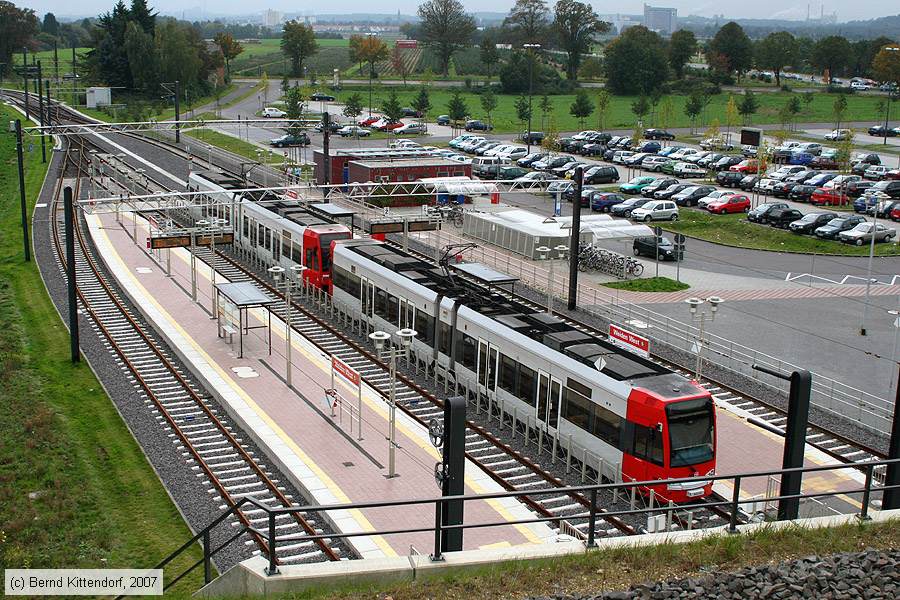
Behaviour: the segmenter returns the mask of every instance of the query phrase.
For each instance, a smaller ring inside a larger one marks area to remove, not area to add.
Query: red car
[[[900,206],[897,207],[892,209],[891,213],[890,214],[890,218],[894,221],[900,221]]]
[[[386,124],[380,128],[383,131],[391,131],[400,127],[401,127],[405,124],[400,121],[393,121]]]
[[[362,127],[368,127],[377,121],[382,117],[376,116],[369,116],[369,117],[362,119],[358,121],[358,125]]]
[[[894,169],[889,171],[884,175],[884,179],[889,180],[900,180],[900,169]]]
[[[742,173],[753,174],[757,173],[759,168],[759,164],[758,160],[754,159],[748,159],[730,167],[730,171],[740,172]]]
[[[746,195],[740,194],[734,194],[721,197],[715,202],[709,203],[706,207],[709,212],[719,214],[737,213],[750,211],[751,201]]]
[[[816,205],[823,205],[827,206],[849,204],[850,202],[850,197],[842,191],[837,189],[825,188],[820,187],[814,191],[810,198],[810,203]]]

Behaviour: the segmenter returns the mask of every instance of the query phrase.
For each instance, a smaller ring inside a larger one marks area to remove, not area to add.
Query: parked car
[[[566,155],[551,155],[535,162],[530,167],[537,170],[548,170],[559,167],[574,161],[573,157]]]
[[[752,222],[763,223],[767,223],[767,218],[770,212],[776,209],[784,209],[789,208],[788,204],[781,202],[774,203],[763,203],[748,212],[748,220]]]
[[[689,184],[680,183],[674,184],[664,189],[655,191],[653,194],[653,198],[657,200],[669,199],[676,194],[688,187],[692,187]]]
[[[816,156],[812,154],[807,152],[795,151],[788,160],[788,164],[793,165],[805,166],[810,164]]]
[[[530,172],[521,167],[509,165],[502,165],[497,172],[497,179],[506,181],[515,180],[524,176]]]
[[[411,107],[402,107],[403,116],[406,117],[420,118],[423,116],[421,112]]]
[[[584,175],[583,183],[588,184],[614,183],[619,181],[619,172],[615,167],[598,165],[586,171]]]
[[[795,148],[799,147],[799,142],[792,141],[788,141],[776,147],[772,150],[772,158],[773,162],[778,163],[785,162],[789,159]]]
[[[636,147],[636,151],[645,153],[654,154],[658,152],[661,148],[661,144],[657,141],[647,140],[642,142]]]
[[[331,102],[335,101],[335,97],[325,93],[321,92],[316,92],[310,95],[310,100],[315,101],[327,102]]]
[[[897,236],[896,230],[887,228],[881,223],[866,223],[857,224],[853,229],[843,231],[838,234],[838,239],[842,242],[861,246],[866,243],[871,243],[874,237],[874,242],[889,242]]]
[[[590,206],[593,211],[610,213],[612,207],[625,201],[626,198],[622,195],[617,193],[603,192],[593,191],[589,197]]]
[[[657,154],[661,156],[669,157],[672,154],[682,149],[683,146],[672,145],[661,149]]]
[[[863,82],[857,81],[853,81],[850,85],[851,89],[855,91],[867,91],[871,89],[871,86]]]
[[[698,161],[697,162],[698,165],[705,168],[709,170],[713,170],[714,169],[713,165],[726,156],[726,155],[719,153],[711,152],[705,156]]]
[[[878,219],[889,219],[892,212],[895,208],[900,208],[900,201],[894,200],[887,200],[879,202],[874,206],[868,209],[866,213],[875,217]]]
[[[803,213],[796,209],[792,208],[788,208],[786,209],[778,209],[771,211],[767,218],[767,223],[772,227],[785,229],[789,227],[790,224],[803,218]]]
[[[866,222],[864,217],[857,215],[852,215],[848,216],[843,216],[833,219],[824,225],[814,230],[816,236],[823,239],[836,239],[841,232],[850,230],[860,223]]]
[[[424,123],[416,122],[412,122],[403,125],[393,130],[395,134],[401,135],[416,134],[423,134],[427,133],[426,126]]]
[[[754,174],[758,172],[759,162],[755,159],[746,159],[737,164],[730,167],[730,170],[747,174]]]
[[[273,107],[267,107],[262,110],[261,116],[265,118],[283,118],[287,117],[287,113],[280,109]]]
[[[554,180],[550,181],[546,190],[552,197],[557,195],[562,196],[570,191],[574,191],[574,183],[568,180],[559,180],[554,178]]]
[[[740,147],[740,152],[743,157],[756,157],[758,149],[757,147],[749,144],[745,144]]]
[[[883,165],[872,165],[865,170],[864,175],[865,179],[873,180],[877,181],[883,179],[889,170],[889,168]]]
[[[717,202],[721,199],[728,196],[734,195],[734,191],[725,189],[726,190],[715,190],[711,192],[704,197],[698,200],[697,206],[700,208],[706,208],[709,204]]]
[[[788,199],[798,202],[808,202],[818,187],[804,183],[793,187],[788,195]]]
[[[676,250],[672,241],[665,237],[661,236],[646,236],[633,238],[633,254],[636,256],[648,256],[657,260],[671,260],[673,261],[683,259],[683,247],[676,255]]]
[[[867,214],[869,209],[878,204],[878,200],[875,196],[863,195],[853,200],[853,208],[854,212],[862,214]]]
[[[642,162],[641,167],[642,169],[653,172],[657,172],[661,171],[663,165],[670,161],[667,157],[656,155],[646,157]]]
[[[502,159],[512,161],[514,162],[523,157],[527,155],[527,149],[524,147],[514,147],[498,154]]]
[[[443,114],[445,115],[439,115],[436,120],[436,124],[439,125],[446,126],[450,125],[451,120],[449,116],[450,115]]]
[[[541,131],[530,131],[528,132],[523,132],[519,139],[523,142],[521,143],[532,144],[539,144],[543,141],[545,134]]]
[[[739,188],[745,191],[751,191],[755,186],[757,182],[761,179],[759,175],[751,174],[753,175],[745,175],[741,180],[738,185]]]
[[[756,191],[763,194],[768,195],[772,193],[776,184],[779,183],[777,180],[767,177],[760,179],[754,187]]]
[[[819,187],[815,191],[811,196],[809,200],[810,204],[817,205],[831,206],[833,205],[838,206],[850,203],[850,198],[843,191],[839,189]]]
[[[641,207],[652,200],[648,198],[641,198],[633,197],[611,207],[611,211],[612,215],[622,217],[629,218],[631,215],[633,210]]]
[[[668,160],[660,166],[659,172],[664,173],[668,175],[674,175],[674,170],[676,165],[680,162],[675,160],[670,159],[666,159]]]
[[[652,155],[645,152],[636,152],[636,153],[624,159],[624,164],[627,166],[641,168],[642,161]]]
[[[629,157],[635,154],[633,151],[627,150],[616,150],[612,157],[612,162],[618,164],[624,164],[625,160]]]
[[[662,178],[658,178],[640,190],[641,195],[645,197],[651,197],[657,191],[679,183],[678,179],[663,177]]]
[[[866,191],[866,194],[876,196],[880,193],[885,194],[892,199],[900,199],[900,180],[884,180],[876,183]]]
[[[699,144],[700,148],[707,150],[721,150],[730,151],[735,148],[728,137],[716,136],[718,137],[704,138]]]
[[[707,204],[706,207],[709,212],[717,214],[722,214],[746,212],[750,211],[751,203],[750,198],[743,194],[730,194],[721,197],[714,201]]]
[[[674,201],[666,200],[656,200],[648,202],[639,208],[632,209],[631,218],[636,221],[648,222],[654,220],[666,220],[677,221],[679,214],[678,208]]]
[[[310,137],[304,132],[295,135],[293,134],[286,134],[274,139],[270,140],[270,145],[277,148],[300,146],[306,146],[310,144]]]
[[[347,125],[337,130],[336,133],[342,137],[366,137],[370,135],[370,130],[356,125]]]
[[[885,174],[884,179],[893,180],[900,180],[900,168],[896,169],[892,169]]]
[[[828,182],[832,180],[838,176],[833,173],[820,173],[815,176],[805,181],[805,183],[819,187],[824,186]]]
[[[549,155],[548,154],[539,152],[534,152],[523,157],[517,160],[518,166],[525,167],[532,167],[533,163],[545,158]]]
[[[515,183],[516,183],[523,187],[533,187],[538,184],[543,184],[545,185],[549,182],[556,181],[556,178],[550,173],[538,171],[531,171],[515,179]]]
[[[716,176],[716,183],[724,187],[736,187],[744,177],[743,173],[732,171],[719,171]]]
[[[897,136],[897,132],[891,128],[887,128],[882,125],[877,125],[875,126],[869,127],[868,132],[869,136],[884,137],[893,137]]]
[[[869,189],[875,185],[875,182],[861,180],[848,183],[845,187],[845,193],[852,198],[857,198],[861,196]]]
[[[467,120],[464,126],[465,131],[490,131],[494,128],[492,126],[479,120]]]
[[[837,218],[837,214],[832,212],[816,212],[805,214],[801,219],[794,221],[789,224],[789,228],[791,232],[799,234],[811,234],[819,227],[823,226],[833,219]]]
[[[650,176],[640,176],[634,178],[620,186],[619,191],[626,194],[639,194],[643,188],[647,186],[655,180],[655,178]]]
[[[836,189],[845,189],[850,183],[861,180],[861,177],[856,175],[838,175],[833,179],[825,183],[822,187]]]
[[[836,129],[831,132],[827,134],[825,134],[824,139],[830,141],[842,141],[847,140],[852,138],[852,131],[849,129]]]
[[[704,177],[707,173],[706,169],[694,164],[687,162],[677,162],[673,169],[673,174],[677,176],[686,177]]]
[[[821,154],[823,150],[823,146],[816,142],[801,142],[795,147],[794,152],[804,152],[816,156]]]
[[[670,141],[675,139],[674,134],[662,129],[651,128],[644,131],[644,138],[652,140],[668,140]]]
[[[780,181],[784,180],[795,174],[807,170],[802,166],[790,166],[786,165],[779,168],[775,171],[767,175],[768,178]]]
[[[808,167],[821,170],[836,169],[840,166],[834,157],[816,156],[807,164]]]
[[[671,197],[677,204],[689,207],[697,205],[700,199],[706,197],[710,192],[715,191],[715,188],[711,186],[693,186],[683,190]]]

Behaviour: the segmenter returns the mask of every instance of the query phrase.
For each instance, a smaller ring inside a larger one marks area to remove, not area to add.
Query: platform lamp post
[[[395,454],[396,442],[396,364],[398,352],[402,352],[408,357],[412,339],[417,335],[416,331],[409,328],[405,328],[395,332],[401,341],[401,349],[389,348],[390,358],[389,427],[389,458],[388,479],[396,476]],[[386,343],[391,339],[391,335],[381,330],[372,333],[368,336],[374,343],[380,357]]]
[[[879,191],[875,193],[876,200],[873,213],[873,220],[871,226],[871,234],[869,254],[867,267],[866,288],[865,299],[863,309],[863,314],[860,329],[860,335],[864,336],[867,335],[866,323],[868,316],[868,312],[870,300],[870,291],[872,279],[872,270],[875,246],[879,205],[883,202],[892,199],[888,194]]]
[[[196,251],[197,233],[206,229],[211,224],[206,220],[199,220],[195,222],[195,226],[191,228],[191,244],[190,248],[191,262],[191,296],[193,301],[197,302],[197,279],[196,256]]]
[[[526,137],[527,153],[530,154],[531,140],[532,116],[533,79],[533,69],[535,58],[535,51],[541,49],[541,44],[533,43],[523,44],[523,48],[528,49],[530,54],[529,67],[529,85],[528,108],[528,125],[526,133]]]
[[[704,336],[705,332],[705,323],[714,321],[720,304],[725,301],[721,298],[716,296],[711,296],[704,300],[694,297],[684,300],[689,306],[692,321],[699,324],[699,333],[697,341],[697,355],[695,371],[695,377],[698,384],[701,380],[702,374],[702,360],[703,346],[705,342]],[[697,311],[704,303],[710,304],[710,312]]]
[[[301,265],[294,265],[288,270],[278,264],[267,269],[274,279],[276,289],[283,289],[285,300],[285,354],[286,362],[285,379],[287,387],[292,387],[292,329],[291,324],[292,294],[302,280],[302,272],[308,267]]]

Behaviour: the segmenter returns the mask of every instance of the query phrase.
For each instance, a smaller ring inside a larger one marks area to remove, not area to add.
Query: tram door
[[[363,316],[368,317],[372,317],[374,308],[374,285],[367,278],[363,277],[361,280],[361,311]]]
[[[498,369],[499,352],[495,347],[485,340],[479,338],[478,361],[478,382],[490,392],[494,392],[496,388]]]
[[[537,390],[536,407],[536,416],[539,424],[546,424],[550,430],[554,430],[558,427],[559,409],[561,401],[562,391],[562,385],[559,380],[540,370]]]
[[[414,329],[415,324],[414,315],[415,308],[413,303],[403,298],[400,298],[399,305],[398,327],[401,329],[406,328]],[[419,332],[423,335],[424,335],[424,332]]]

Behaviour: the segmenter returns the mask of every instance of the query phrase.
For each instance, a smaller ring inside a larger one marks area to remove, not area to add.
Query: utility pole
[[[330,170],[331,166],[330,161],[330,116],[328,112],[323,112],[323,166],[324,184],[327,185],[330,183]]]
[[[883,503],[882,510],[890,510],[900,508],[900,487],[891,487],[894,486],[900,486],[900,463],[894,463],[887,466],[885,482],[885,490],[882,502]],[[891,435],[889,443],[888,460],[894,460],[900,459],[900,379],[898,380],[893,416]],[[900,363],[898,364],[898,378],[900,378]]]
[[[26,192],[24,174],[24,166],[22,128],[21,120],[15,119],[16,146],[18,167],[18,174],[20,193],[20,201],[21,219],[23,235],[24,258],[27,263],[31,260],[31,255],[29,239],[28,215],[26,197]]]
[[[59,72],[58,49],[58,43],[54,39],[53,48],[54,73],[56,83],[59,84]]]
[[[174,91],[175,98],[174,102],[175,116],[175,140],[176,144],[180,143],[180,81],[176,79],[175,84],[175,93]]]
[[[43,89],[43,81],[42,76],[41,61],[37,61],[37,77],[39,110],[39,124],[42,128],[45,123],[44,112]],[[42,163],[46,163],[46,143],[43,130],[41,130],[40,136],[42,159]]]
[[[79,338],[78,313],[76,290],[77,283],[76,276],[74,241],[75,233],[75,220],[72,188],[68,185],[64,190],[64,209],[66,245],[66,263],[68,298],[68,308],[70,332],[70,347],[72,363],[78,363],[80,359]]]
[[[72,70],[73,92],[73,101],[74,105],[78,106],[77,84],[78,78],[76,65],[77,65],[76,47],[74,41],[72,44]]]
[[[577,290],[578,266],[580,243],[581,196],[583,189],[583,167],[576,167],[574,176],[575,188],[575,200],[573,204],[569,253],[569,276],[568,299],[567,305],[569,310],[575,310],[577,303]]]
[[[28,79],[27,49],[27,48],[23,47],[23,67],[22,73],[24,85],[23,86],[25,103],[24,101],[25,117],[27,121],[30,117],[29,104]]]

